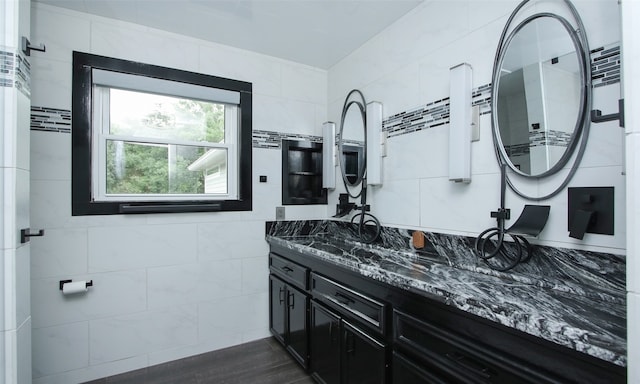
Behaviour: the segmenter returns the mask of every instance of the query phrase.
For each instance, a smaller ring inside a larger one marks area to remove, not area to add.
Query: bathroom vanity
[[[425,233],[425,247],[416,250],[411,244],[411,231],[385,227],[375,245],[359,243],[350,224],[334,221],[267,222],[267,240],[270,246],[270,330],[318,382],[335,383],[621,383],[626,381],[626,346],[624,274],[624,259],[617,255],[534,246],[532,260],[507,273],[494,271],[477,262],[472,253],[473,239],[460,236]]]

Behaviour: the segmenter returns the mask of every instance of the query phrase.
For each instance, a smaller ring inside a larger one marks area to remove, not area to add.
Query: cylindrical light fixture
[[[367,104],[366,109],[366,119],[367,149],[366,159],[367,163],[366,167],[367,183],[369,185],[377,186],[382,185],[382,161],[384,145],[382,127],[382,103],[374,101]]]
[[[450,68],[450,110],[449,114],[450,118],[449,133],[449,181],[471,183],[471,144],[472,122],[472,68],[468,63],[463,63]]]
[[[335,123],[331,122],[325,122],[323,125],[323,150],[322,165],[323,169],[322,184],[322,188],[334,189],[336,181],[335,180]]]

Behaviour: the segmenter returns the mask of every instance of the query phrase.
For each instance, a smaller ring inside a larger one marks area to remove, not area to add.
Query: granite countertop
[[[474,256],[473,249],[474,238],[425,232],[425,248],[417,250],[411,246],[411,230],[384,227],[380,239],[376,244],[364,244],[358,241],[347,224],[335,221],[268,222],[266,239],[269,243],[291,249],[359,273],[364,276],[429,297],[459,309],[621,366],[626,366],[626,300],[624,256],[603,253],[539,246],[534,246],[532,259],[508,272],[499,272],[492,270]]]

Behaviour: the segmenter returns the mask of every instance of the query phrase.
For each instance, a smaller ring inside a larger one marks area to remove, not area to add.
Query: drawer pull
[[[287,266],[284,266],[280,268],[287,274],[293,272],[293,269]]]
[[[445,355],[445,356],[458,365],[463,368],[478,375],[484,379],[490,379],[494,371],[487,367],[482,363],[472,359],[456,351],[452,352]]]
[[[335,294],[336,300],[340,303],[344,305],[348,305],[355,302],[354,300],[345,295],[340,293],[341,292],[336,292]]]

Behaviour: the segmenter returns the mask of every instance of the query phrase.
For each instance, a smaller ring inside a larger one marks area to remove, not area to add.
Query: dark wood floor
[[[272,338],[268,338],[208,353],[166,363],[89,382],[88,384],[170,384],[174,383],[187,384],[203,384],[207,383],[224,384],[256,383],[267,384],[310,384],[315,383],[290,356],[281,345]]]

